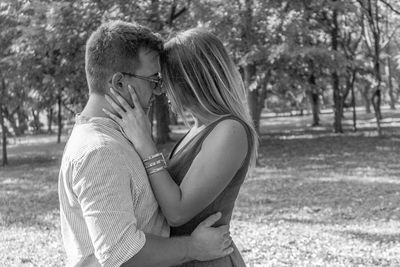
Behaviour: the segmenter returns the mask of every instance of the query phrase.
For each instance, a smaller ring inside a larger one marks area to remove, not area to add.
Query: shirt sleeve
[[[73,189],[78,199],[86,225],[81,227],[87,227],[95,252],[96,257],[102,266],[119,266],[139,252],[144,245],[146,240],[143,232],[137,228],[137,221],[135,217],[133,200],[131,179],[129,171],[124,165],[122,157],[120,154],[106,147],[101,147],[91,151],[82,158],[76,172],[73,182]]]

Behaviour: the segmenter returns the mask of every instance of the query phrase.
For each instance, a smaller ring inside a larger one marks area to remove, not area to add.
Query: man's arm
[[[230,246],[232,241],[229,235],[229,230],[227,226],[223,226],[218,228],[212,228],[211,226],[218,221],[222,214],[218,213],[209,217],[198,226],[192,234],[191,236],[168,238],[164,238],[151,235],[146,235],[146,242],[144,247],[133,257],[121,266],[125,267],[138,266],[165,266],[178,265],[191,260],[210,260],[225,256],[233,252],[233,248]]]
[[[181,264],[190,260],[188,256],[187,249],[189,242],[190,237],[171,238],[167,238],[159,237],[152,235],[146,235],[146,242],[143,248],[135,255],[120,267],[143,266],[168,266],[177,265]]]
[[[80,206],[85,224],[79,227],[88,231],[94,249],[94,253],[97,259],[102,266],[119,266],[142,249],[146,240],[145,234],[137,227],[137,221],[134,212],[134,206],[132,192],[132,187],[131,176],[127,167],[123,165],[123,156],[114,149],[103,146],[102,147],[94,148],[87,152],[76,165],[74,172],[72,183],[72,187]]]

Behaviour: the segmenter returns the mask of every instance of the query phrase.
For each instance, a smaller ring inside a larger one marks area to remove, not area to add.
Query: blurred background
[[[60,238],[57,189],[58,169],[62,151],[74,122],[74,116],[81,111],[88,97],[84,66],[85,43],[91,32],[103,22],[116,19],[139,22],[166,38],[173,32],[198,26],[207,27],[223,41],[241,73],[248,93],[249,108],[260,137],[260,153],[257,166],[250,174],[243,186],[236,205],[231,232],[249,266],[400,266],[400,113],[397,109],[400,90],[400,2],[396,0],[167,0],[92,0],[75,1],[31,0],[0,0],[0,110],[1,138],[0,197],[0,266],[64,266],[65,257]],[[166,154],[173,144],[187,129],[180,118],[169,112],[166,97],[158,96],[150,113],[154,138]]]

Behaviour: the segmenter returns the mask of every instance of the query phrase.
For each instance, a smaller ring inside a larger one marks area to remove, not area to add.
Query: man
[[[193,260],[208,260],[227,255],[231,252],[231,240],[227,226],[216,228],[210,227],[220,218],[218,214],[211,216],[198,226],[191,236],[179,238],[169,238],[169,227],[161,213],[150,187],[142,161],[117,124],[108,118],[103,109],[113,110],[104,97],[112,87],[128,100],[129,96],[128,86],[135,87],[139,102],[146,111],[155,94],[161,94],[158,55],[162,48],[162,41],[148,29],[137,24],[116,21],[101,25],[91,36],[86,44],[85,67],[89,90],[89,99],[82,113],[76,117],[76,123],[64,151],[59,177],[59,190],[61,227],[64,245],[67,253],[69,266],[170,266]]]

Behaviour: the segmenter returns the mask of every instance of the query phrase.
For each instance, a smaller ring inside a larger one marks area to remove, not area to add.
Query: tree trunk
[[[339,85],[339,79],[338,75],[336,71],[332,74],[333,87],[334,93],[333,91],[334,109],[334,132],[339,133],[343,133],[342,123],[343,109],[342,103],[342,98]]]
[[[380,136],[382,133],[380,122],[381,118],[382,120],[381,107],[381,90],[376,90],[373,95],[371,100],[374,108],[376,120],[377,126],[378,135]]]
[[[257,110],[259,110],[258,105],[259,105],[258,100],[259,96],[258,95],[258,90],[253,90],[248,92],[248,96],[250,112],[254,125],[255,128],[259,136],[260,134],[260,117],[261,113]]]
[[[344,91],[341,91],[342,95],[342,107],[345,108],[352,106],[352,104],[348,104],[346,101],[348,97],[350,92],[351,92],[352,88],[354,88],[354,84],[356,79],[357,72],[354,68],[353,70],[349,69],[348,69],[346,73],[346,86]],[[350,100],[353,101],[353,99]],[[344,118],[344,115],[343,116]]]
[[[258,134],[260,134],[260,120],[262,108],[263,100],[261,102],[260,91],[256,89],[254,89],[250,91],[248,86],[252,83],[252,79],[255,77],[256,73],[256,65],[254,64],[247,64],[244,68],[244,82],[246,87],[248,91],[248,102],[250,114],[252,118],[254,126]]]
[[[365,105],[365,112],[368,114],[372,113],[371,112],[371,101],[369,97],[370,85],[365,85],[363,89],[362,94],[364,99]]]
[[[170,112],[169,116],[171,126],[172,125],[178,125],[178,119],[176,114],[172,112]]]
[[[309,94],[311,106],[313,117],[313,123],[312,125],[313,127],[318,126],[320,125],[320,121],[319,114],[320,110],[319,103],[319,95],[316,89],[316,82],[314,74],[309,77],[309,82],[311,86],[311,90]]]
[[[5,125],[4,113],[5,107],[2,101],[5,101],[6,86],[4,78],[2,77],[1,81],[0,108],[0,121],[2,133],[2,165],[4,166],[8,165],[7,150],[7,129]]]
[[[48,134],[52,134],[53,133],[52,129],[53,113],[53,109],[51,106],[49,109],[48,107],[47,114],[47,124],[48,128],[47,130]]]
[[[57,139],[57,143],[61,143],[62,127],[62,97],[61,92],[58,96],[58,114],[57,118],[58,126]]]
[[[377,82],[376,90],[372,97],[372,103],[374,108],[377,126],[377,130],[379,137],[382,133],[380,123],[381,118],[382,119],[381,111],[380,105],[381,107],[381,84],[382,78],[381,80],[380,65],[380,38],[379,17],[378,0],[375,0],[374,7],[375,5],[375,14],[372,10],[371,0],[369,0],[369,6],[371,17],[370,24],[372,32],[372,35],[374,39],[374,69],[375,75]]]
[[[357,122],[356,113],[356,102],[354,90],[354,82],[351,87],[352,104],[353,112],[353,131],[355,132],[357,131],[357,127],[356,122]],[[355,81],[355,78],[354,79]]]
[[[7,150],[7,130],[5,124],[4,118],[3,107],[0,106],[0,121],[2,133],[2,166],[4,166],[8,165]]]
[[[375,61],[374,65],[375,73],[377,81],[377,88],[373,95],[371,100],[374,108],[377,126],[377,130],[378,134],[379,137],[382,133],[380,122],[382,118],[381,109],[381,81],[380,66],[379,57],[380,59],[380,54],[379,50],[380,48],[379,41],[379,37],[375,37]]]
[[[165,95],[155,96],[154,110],[156,121],[156,132],[155,139],[156,143],[160,144],[164,144],[170,141],[169,132],[170,132],[169,125],[169,111],[168,113],[169,108],[166,96]]]
[[[25,132],[28,128],[28,117],[25,112],[22,108],[19,108],[17,112],[18,128],[21,135],[25,133]]]
[[[263,87],[261,93],[258,87],[250,91],[249,87],[253,80],[256,74],[256,66],[254,62],[248,60],[243,67],[243,77],[244,83],[248,93],[248,102],[250,114],[252,118],[255,129],[260,136],[260,122],[261,112],[263,107],[266,91]],[[250,0],[245,0],[245,5],[242,13],[243,21],[242,30],[241,35],[248,54],[251,51],[253,46],[257,43],[253,27],[253,9],[254,1]]]
[[[311,105],[313,117],[313,122],[312,126],[315,127],[320,125],[320,119],[319,114],[320,110],[319,103],[319,94],[314,92],[309,93]]]
[[[33,108],[31,111],[33,118],[33,123],[34,131],[35,133],[39,133],[41,128],[39,117],[40,112],[39,111],[35,111]]]
[[[343,109],[342,102],[342,95],[340,89],[339,81],[339,77],[336,68],[332,74],[333,95],[334,109],[334,132],[339,133],[343,133],[342,122]],[[338,16],[338,12],[336,8],[333,11],[333,26],[331,30],[332,50],[336,52],[338,49],[338,37],[339,33]]]
[[[396,97],[395,97],[393,85],[392,78],[392,66],[390,57],[388,57],[388,83],[389,91],[390,103],[390,107],[393,111],[394,110],[396,109],[395,105],[396,101]]]
[[[387,75],[388,79],[388,83],[390,102],[390,108],[393,110],[395,110],[395,105],[396,99],[393,88],[392,77],[392,69],[391,58],[392,54],[391,49],[391,45],[389,42],[387,45],[387,51],[386,51],[388,56],[387,61],[387,65],[388,71]],[[389,17],[387,14],[386,19],[386,33],[389,33]]]
[[[166,98],[163,94],[162,96],[156,96],[155,101],[153,105],[153,109],[156,126],[155,130],[154,139],[156,143],[160,144],[164,144],[170,141],[169,132],[170,132],[169,125],[169,108],[168,103]],[[151,0],[151,10],[150,14],[149,21],[152,25],[152,27],[156,32],[160,32],[163,29],[164,25],[160,17],[160,11],[159,0]],[[171,27],[173,23],[174,18],[176,9],[176,5],[175,0],[172,4],[169,25]]]

